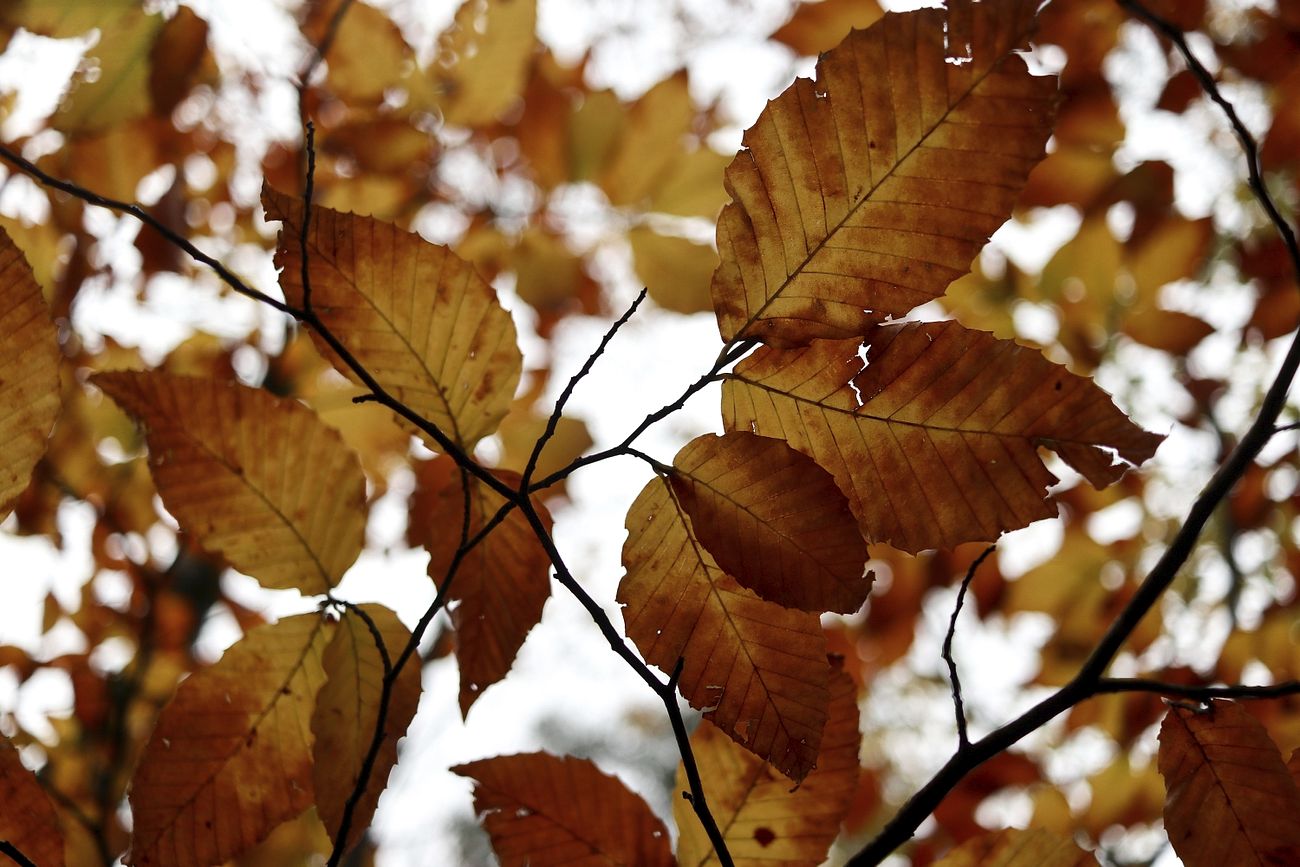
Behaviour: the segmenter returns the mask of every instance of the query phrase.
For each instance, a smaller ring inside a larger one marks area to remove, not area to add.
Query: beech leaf
[[[324,678],[320,657],[333,629],[318,613],[291,617],[250,631],[215,663],[184,680],[161,713],[131,782],[130,798],[134,827],[129,864],[204,867],[233,859],[261,841],[281,823],[296,816],[313,803],[311,711]]]
[[[847,500],[828,472],[781,440],[735,431],[720,436],[706,435],[691,441],[674,457],[673,489],[699,540],[723,571],[763,598],[781,605],[811,611],[857,612],[871,588],[871,578],[863,575],[868,553]]]
[[[732,202],[725,206],[716,231],[721,261],[711,291],[724,340],[759,339],[776,346],[802,345],[814,338],[845,338],[939,296],[949,283],[966,272],[975,254],[1007,218],[1031,168],[1041,159],[1054,115],[1056,80],[1032,75],[1016,52],[1031,31],[1038,0],[951,1],[947,8],[888,14],[866,30],[854,31],[819,60],[816,82],[800,78],[764,109],[725,175]]]
[[[856,685],[842,670],[831,676],[829,713],[816,766],[796,789],[771,767],[728,739],[716,726],[703,722],[690,738],[694,756],[707,788],[708,804],[736,865],[782,864],[815,867],[825,861],[856,792],[859,770],[859,716]],[[688,801],[674,800],[674,813],[679,831],[678,862],[685,867],[702,867],[719,863],[710,841]],[[678,767],[677,788],[686,791],[689,785],[682,767]]]
[[[934,867],[1096,867],[1097,861],[1092,854],[1079,848],[1072,840],[1044,829],[1007,829],[972,838],[948,853]]]
[[[145,426],[152,475],[165,505],[184,529],[208,549],[222,554],[233,566],[271,589],[295,588],[306,594],[324,593],[335,586],[360,553],[365,533],[365,479],[357,459],[335,431],[302,405],[247,386],[156,372],[120,372],[98,373],[91,381]]]
[[[668,867],[674,863],[665,826],[638,796],[629,791],[617,778],[606,775],[588,760],[535,753],[490,758],[453,767],[451,771],[476,781],[473,800],[503,867],[556,867],[569,864]]]
[[[1158,768],[1166,783],[1165,826],[1174,851],[1188,867],[1218,867],[1229,864],[1282,865],[1300,863],[1300,792],[1277,748],[1262,724],[1239,704],[1214,700],[1204,712],[1173,705],[1162,723],[1159,735]]]
[[[1056,481],[1036,449],[1049,447],[1099,489],[1119,479],[1127,469],[1150,458],[1163,438],[1134,426],[1095,383],[1047,360],[1040,352],[949,321],[880,326],[868,331],[866,363],[859,358],[861,340],[823,341],[792,351],[763,348],[739,364],[722,389],[725,427],[784,439],[828,470],[847,495],[868,542],[884,541],[909,552],[996,539],[999,534],[1057,514],[1046,500],[1046,489]]]
[[[629,534],[622,553],[626,573],[619,586],[616,599],[623,607],[627,633],[647,661],[670,673],[684,659],[679,685],[686,699],[729,736],[797,782],[805,777],[816,761],[827,716],[829,665],[818,616],[769,603],[741,586],[719,566],[697,538],[689,518],[666,480],[655,478],[647,484],[629,510],[626,524]]]
[[[326,679],[318,695],[310,724],[315,740],[313,752],[313,776],[317,810],[332,840],[337,841],[345,805],[356,785],[377,724],[385,674],[383,660],[369,626],[357,613],[347,610],[323,654],[322,664]],[[397,748],[418,708],[421,692],[421,668],[417,657],[404,666],[392,686],[382,740],[367,786],[354,811],[345,851],[353,846],[368,827],[381,793],[398,758]],[[369,616],[381,636],[390,665],[394,663],[412,635],[392,611],[377,603],[358,606]]]
[[[64,837],[54,805],[34,774],[22,764],[18,752],[8,738],[0,736],[0,810],[0,839],[13,845],[33,863],[45,867],[63,867],[65,860]],[[9,859],[0,856],[0,860],[9,863]]]
[[[313,308],[323,323],[384,388],[405,405],[441,429],[456,444],[467,450],[483,437],[493,432],[509,408],[523,366],[512,319],[499,304],[494,291],[469,265],[448,249],[374,218],[313,206],[307,249]],[[302,201],[267,187],[261,197],[269,219],[283,221],[275,261],[287,301],[296,307],[304,304],[301,270]],[[318,348],[347,376],[354,375],[313,331]]]
[[[454,24],[439,40],[439,50],[442,57],[458,59],[450,69],[435,73],[435,85],[440,92],[439,106],[447,123],[468,126],[488,125],[516,101],[524,87],[530,61],[537,47],[537,40],[534,32],[537,15],[536,0],[466,0],[456,12]]]

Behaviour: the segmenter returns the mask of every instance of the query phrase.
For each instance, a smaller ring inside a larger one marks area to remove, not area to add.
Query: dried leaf
[[[1203,712],[1173,705],[1160,728],[1158,766],[1166,784],[1165,824],[1173,849],[1188,867],[1218,867],[1229,864],[1285,865],[1300,861],[1300,794],[1278,750],[1259,721],[1237,703],[1216,700]]]
[[[8,842],[25,855],[32,863],[45,867],[62,867],[65,863],[64,838],[54,806],[34,774],[23,765],[15,748],[7,738],[0,736],[0,804],[4,805],[0,813],[0,839]]]
[[[452,59],[450,68],[433,74],[441,94],[439,104],[447,123],[465,126],[478,126],[490,123],[514,104],[523,89],[532,56],[537,49],[537,40],[534,34],[537,12],[535,0],[465,0],[457,11],[452,28],[440,38],[439,57]]]
[[[723,571],[763,598],[784,606],[812,611],[856,612],[862,605],[871,587],[871,576],[863,577],[867,551],[846,498],[830,475],[807,456],[791,448],[783,441],[737,431],[720,436],[704,435],[688,443],[674,458],[673,489],[699,540]]]
[[[351,797],[374,734],[382,695],[384,663],[370,628],[359,615],[350,610],[345,613],[322,657],[326,680],[319,692],[310,725],[315,739],[313,754],[313,776],[317,810],[332,839],[337,841],[346,802]],[[392,686],[381,744],[367,786],[354,811],[345,850],[352,847],[369,825],[378,801],[398,758],[397,747],[418,708],[421,691],[421,670],[418,657],[406,664]],[[391,610],[373,603],[359,606],[376,626],[390,664],[394,664],[412,635]]]
[[[474,803],[492,840],[494,850],[504,866],[548,867],[571,864],[664,867],[674,864],[665,827],[640,798],[628,790],[617,778],[604,774],[591,762],[571,757],[556,757],[543,752],[490,758],[454,767],[451,771],[475,780]]]
[[[1072,840],[1043,829],[1006,829],[971,839],[947,854],[935,867],[1096,867],[1097,861],[1093,855],[1080,849]]]
[[[706,787],[710,808],[737,867],[776,863],[812,867],[824,863],[854,797],[859,775],[859,717],[856,686],[848,675],[838,670],[831,677],[829,713],[816,766],[796,789],[791,790],[789,781],[724,736],[716,727],[703,722],[691,737],[694,755]],[[674,800],[674,813],[679,831],[678,862],[685,867],[702,867],[719,863],[706,833],[685,799]],[[689,790],[683,768],[678,767],[677,789]]]
[[[627,571],[618,588],[617,600],[623,606],[626,631],[648,662],[670,672],[684,659],[679,682],[684,697],[733,739],[796,781],[804,779],[816,761],[827,716],[829,667],[818,615],[785,608],[763,600],[725,573],[698,541],[690,521],[667,481],[657,478],[649,482],[628,511],[623,561]]]
[[[1027,39],[1038,3],[1027,0],[976,3],[955,0],[948,8],[889,14],[866,31],[855,31],[818,61],[818,82],[799,79],[763,111],[725,177],[733,201],[724,208],[716,234],[722,261],[711,290],[723,339],[756,338],[777,346],[803,345],[811,339],[856,336],[890,315],[900,315],[935,297],[964,272],[986,239],[1006,220],[1030,170],[1041,157],[1051,127],[1056,86],[1053,78],[1032,76],[1014,51]]]
[[[129,864],[177,867],[206,867],[234,858],[264,839],[276,826],[312,805],[312,737],[309,725],[313,705],[324,678],[320,658],[333,628],[318,614],[294,616],[249,632],[215,664],[186,678],[163,710],[129,787],[134,827]]]
[[[884,13],[875,0],[813,0],[813,2],[801,2],[795,8],[792,17],[769,37],[774,41],[787,45],[800,55],[815,56],[836,46],[848,35],[850,30],[867,28],[881,18]]]
[[[878,327],[868,333],[867,364],[859,358],[859,340],[819,341],[793,352],[763,348],[740,364],[722,389],[725,427],[782,438],[829,470],[846,494],[868,541],[885,541],[910,552],[974,541],[992,541],[1002,532],[1057,514],[1045,499],[1047,487],[1055,481],[1036,449],[1047,446],[1099,488],[1118,480],[1129,467],[1149,459],[1162,438],[1134,426],[1093,382],[1050,362],[1038,352],[950,321]]]
[[[466,450],[494,430],[509,407],[522,367],[513,321],[499,305],[494,290],[467,264],[448,249],[373,218],[313,206],[308,250],[313,307],[325,325],[386,390]],[[303,214],[301,201],[266,187],[262,198],[269,219],[284,221],[275,260],[289,304],[303,305],[300,235]],[[313,331],[318,346],[345,375],[350,372]]]
[[[324,593],[336,585],[361,552],[365,527],[365,479],[355,455],[345,446],[340,436],[302,405],[246,386],[155,372],[122,372],[98,373],[92,381],[146,427],[152,476],[165,505],[185,530],[211,551],[219,552],[235,567],[271,589],[295,588],[306,594]]]

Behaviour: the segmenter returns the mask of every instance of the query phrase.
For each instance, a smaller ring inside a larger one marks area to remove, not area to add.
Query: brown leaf
[[[516,508],[461,561],[448,594],[457,604],[451,609],[461,681],[459,702],[464,715],[485,689],[505,677],[531,628],[537,624],[550,591],[550,560],[523,514]],[[441,586],[464,536],[472,536],[494,515],[505,499],[476,480],[471,480],[468,531],[464,532],[465,498],[460,471],[450,457],[442,456],[416,466],[416,489],[412,497],[409,540],[424,547],[432,554],[427,573]],[[521,478],[513,472],[499,471],[495,475],[517,488]],[[535,504],[548,527],[550,519],[541,504]]]
[[[628,790],[617,778],[606,775],[588,760],[534,753],[490,758],[453,767],[452,772],[475,780],[474,799],[476,812],[481,814],[497,855],[504,866],[556,867],[569,864],[663,867],[674,864],[665,827],[640,798]]]
[[[0,227],[0,520],[7,516],[15,500],[28,485],[34,467],[43,454],[61,407],[58,365],[60,353],[55,330],[40,288],[22,252]]]
[[[691,737],[694,755],[706,788],[710,808],[736,865],[780,864],[813,867],[824,862],[857,791],[860,737],[856,687],[848,675],[839,670],[831,676],[829,713],[816,766],[798,787],[792,790],[788,780],[750,753],[738,747],[713,725],[703,722]],[[679,831],[678,862],[685,867],[700,867],[719,863],[709,840],[688,802],[675,798],[674,813]],[[681,766],[677,773],[677,790],[688,790],[688,782]]]
[[[812,611],[856,612],[862,605],[871,587],[871,576],[863,576],[867,550],[846,499],[831,476],[807,456],[791,448],[783,441],[737,431],[718,436],[704,435],[688,443],[674,458],[673,489],[699,540],[723,571],[763,598],[784,606]]]
[[[851,29],[863,29],[876,22],[884,14],[875,0],[814,0],[814,2],[802,2],[797,5],[791,18],[769,38],[787,45],[800,55],[815,56],[834,47],[846,37]]]
[[[679,685],[688,701],[729,736],[797,782],[805,777],[816,761],[827,716],[829,667],[818,615],[780,607],[743,588],[715,562],[696,537],[690,521],[667,481],[657,478],[647,484],[629,510],[623,560],[626,571],[616,596],[623,607],[627,633],[648,662],[670,672],[684,659]]]
[[[45,867],[63,867],[65,862],[64,841],[57,814],[48,796],[34,774],[21,763],[18,752],[7,738],[0,736],[0,805],[0,839],[8,842],[35,864]],[[0,857],[5,863],[10,859]]]
[[[455,125],[474,126],[488,124],[512,106],[523,89],[531,58],[538,45],[534,34],[537,12],[535,0],[466,0],[457,11],[453,26],[439,40],[439,56],[456,59],[450,68],[434,74],[435,84],[440,92],[439,105],[447,122]]]
[[[1165,824],[1173,849],[1188,867],[1220,867],[1227,864],[1284,865],[1300,861],[1300,794],[1278,750],[1261,724],[1239,704],[1216,700],[1203,712],[1172,706],[1160,728],[1158,766],[1166,784]]]
[[[1031,76],[1015,52],[1031,30],[1037,3],[1027,0],[977,3],[961,0],[947,8],[887,15],[866,31],[855,31],[818,61],[817,82],[799,79],[763,111],[725,175],[733,202],[725,206],[716,233],[722,262],[713,279],[712,293],[723,339],[753,338],[784,347],[806,344],[810,339],[854,336],[890,315],[900,315],[937,296],[965,271],[984,242],[1007,218],[1032,166],[1041,158],[1054,113],[1055,78]]]
[[[355,455],[344,444],[340,436],[301,405],[246,386],[155,372],[122,372],[98,373],[92,381],[146,427],[152,475],[165,505],[185,530],[209,550],[219,552],[235,567],[271,589],[296,588],[307,594],[324,593],[337,584],[362,550],[365,526],[365,479]]]
[[[312,737],[309,725],[314,701],[324,679],[320,658],[333,628],[318,614],[294,616],[249,632],[215,664],[186,678],[163,710],[129,787],[134,827],[129,864],[177,867],[207,867],[236,857],[265,838],[278,824],[297,815],[312,804]]]
[[[1070,839],[1042,829],[1006,829],[974,838],[948,853],[935,867],[1096,867],[1097,861],[1093,855],[1082,850]]]
[[[313,305],[322,322],[391,395],[435,425],[460,446],[469,450],[479,439],[493,432],[508,409],[523,366],[511,317],[500,307],[493,289],[467,264],[448,249],[375,219],[313,206],[308,247]],[[287,301],[295,306],[303,305],[300,236],[303,210],[301,201],[266,187],[262,198],[269,219],[283,221],[275,260]],[[344,374],[352,375],[312,331],[318,346]]]
[[[384,676],[384,662],[369,627],[357,613],[347,610],[323,654],[322,664],[326,679],[318,695],[310,723],[315,740],[313,751],[313,777],[317,809],[332,839],[337,842],[345,804],[352,795],[377,725]],[[345,851],[352,847],[369,825],[380,796],[397,761],[397,746],[418,708],[421,691],[421,667],[417,656],[405,665],[392,687],[384,728],[384,736],[367,786],[353,813]],[[394,664],[412,635],[391,610],[374,603],[359,606],[371,619],[381,636],[390,665]]]
[[[792,352],[763,348],[737,366],[722,388],[725,427],[784,439],[828,469],[846,494],[869,542],[885,541],[910,552],[996,538],[999,534],[1057,514],[1045,499],[1047,487],[1056,481],[1036,452],[1039,447],[1050,448],[1098,488],[1111,483],[1152,455],[1162,438],[1134,426],[1095,383],[1047,360],[1038,352],[949,321],[877,327],[869,332],[866,367],[859,358],[860,340],[820,341]]]

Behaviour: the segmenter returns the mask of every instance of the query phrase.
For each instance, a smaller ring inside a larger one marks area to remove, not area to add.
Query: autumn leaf
[[[537,47],[534,31],[537,13],[535,0],[465,0],[457,11],[453,25],[439,40],[439,54],[451,63],[434,74],[435,87],[440,91],[437,102],[447,123],[465,126],[488,125],[514,103],[524,86],[530,60]]]
[[[689,518],[666,480],[652,479],[629,508],[623,558],[626,571],[616,595],[623,608],[626,631],[647,661],[671,673],[683,659],[679,685],[686,699],[729,736],[796,781],[803,779],[815,764],[826,720],[830,670],[818,617],[764,601],[723,571],[697,538]]]
[[[537,624],[550,591],[550,560],[524,515],[516,508],[462,559],[452,582],[448,597],[456,603],[451,609],[461,681],[459,701],[463,716],[487,687],[505,677],[531,628]],[[471,479],[468,509],[470,520],[467,530],[464,521],[466,506],[462,476],[451,457],[442,456],[416,466],[416,489],[412,498],[408,540],[430,551],[429,575],[439,586],[445,580],[463,536],[473,536],[497,511],[505,500],[479,481]],[[516,488],[521,480],[515,472],[497,471],[496,476]],[[548,527],[550,519],[541,504],[534,504]]]
[[[829,473],[782,441],[735,430],[722,436],[705,435],[692,440],[675,456],[671,481],[677,500],[688,516],[697,538],[723,571],[763,598],[784,606],[812,611],[855,612],[865,602],[872,580],[863,573],[868,554],[846,499]]]
[[[789,781],[758,758],[737,746],[713,725],[703,722],[691,737],[693,753],[706,787],[709,806],[736,865],[782,864],[815,867],[825,861],[856,792],[859,773],[859,717],[856,685],[842,670],[831,676],[829,713],[816,766],[797,788],[791,789]],[[702,867],[719,863],[708,836],[685,799],[674,799],[674,813],[679,831],[678,863],[686,867]],[[689,786],[683,769],[679,765],[676,788],[685,791]]]
[[[27,487],[34,467],[46,450],[47,442],[61,408],[59,374],[60,352],[55,330],[39,286],[23,254],[4,229],[0,227],[0,520],[9,515],[14,499]]]
[[[372,218],[313,206],[307,249],[313,308],[323,323],[391,395],[438,427],[465,450],[494,431],[509,406],[523,366],[511,318],[501,307],[492,288],[450,250]],[[301,201],[266,187],[262,193],[268,219],[283,221],[276,257],[281,285],[290,304],[304,305],[300,238],[303,211]],[[353,374],[313,332],[318,346],[344,374]]]
[[[337,843],[346,801],[351,797],[371,744],[378,718],[385,672],[384,658],[368,625],[357,612],[347,609],[321,659],[326,679],[319,692],[311,719],[311,729],[315,739],[313,751],[313,776],[317,810],[331,837]],[[350,849],[367,829],[380,796],[397,761],[397,745],[417,711],[421,692],[421,669],[417,658],[405,666],[393,683],[386,714],[383,738],[365,791],[355,806],[345,850]],[[412,635],[391,610],[375,603],[358,606],[373,623],[382,640],[390,667],[394,664]]]
[[[34,774],[22,764],[18,752],[8,739],[0,735],[0,803],[5,806],[0,812],[0,839],[9,843],[39,867],[63,867],[65,861],[64,838],[54,806]]]
[[[634,268],[653,301],[666,310],[687,314],[711,310],[708,284],[718,260],[716,252],[708,244],[698,244],[684,238],[665,235],[646,228],[637,227],[628,231],[627,238],[632,252]]]
[[[771,40],[787,45],[801,56],[816,56],[834,47],[846,37],[851,29],[863,29],[876,22],[884,14],[875,0],[806,0],[796,6],[790,19],[771,35]]]
[[[1226,864],[1284,865],[1296,863],[1300,856],[1300,794],[1278,750],[1262,725],[1239,704],[1214,700],[1204,712],[1173,705],[1160,728],[1158,766],[1167,786],[1164,822],[1174,850],[1188,867],[1219,867]]]
[[[640,798],[628,790],[619,780],[603,773],[591,762],[571,757],[556,757],[543,752],[490,758],[453,767],[452,772],[475,780],[474,803],[485,824],[496,854],[505,867],[555,867],[572,864],[665,867],[674,864],[665,827]]]
[[[324,593],[337,584],[363,548],[365,524],[365,479],[355,455],[344,444],[340,436],[301,405],[246,386],[155,372],[111,372],[96,375],[91,381],[144,425],[149,447],[151,472],[165,505],[179,523],[208,549],[222,554],[235,568],[258,579],[263,586],[274,589],[295,588],[307,594]]]
[[[1045,498],[1047,487],[1056,481],[1036,452],[1039,447],[1049,447],[1097,488],[1118,480],[1128,468],[1149,459],[1162,438],[1134,426],[1093,382],[1049,361],[1038,352],[950,321],[877,327],[867,332],[866,363],[859,358],[860,340],[821,341],[794,351],[763,348],[740,364],[723,385],[723,412],[726,428],[782,438],[829,470],[846,494],[868,541],[884,541],[910,552],[998,538],[999,534],[1057,514]]]
[[[325,678],[320,657],[333,629],[319,614],[294,616],[253,630],[228,650],[217,663],[185,679],[162,712],[137,767],[129,792],[134,828],[129,864],[204,867],[232,859],[264,839],[278,825],[312,805],[312,739],[310,720],[316,696]]]
[[[954,0],[948,7],[888,15],[865,31],[855,31],[818,61],[817,82],[800,78],[766,108],[744,137],[744,146],[725,174],[732,200],[724,209],[716,232],[722,262],[713,279],[712,293],[724,341],[749,338],[784,347],[806,344],[810,339],[859,336],[873,323],[901,314],[941,294],[949,283],[963,274],[984,242],[1007,218],[1031,168],[1040,159],[1051,128],[1056,87],[1054,78],[1032,76],[1016,52],[1031,30],[1037,3],[1024,0],[976,3]]]
[[[947,854],[934,867],[1096,867],[1097,861],[1093,855],[1080,849],[1072,840],[1044,829],[1006,829],[971,839]]]

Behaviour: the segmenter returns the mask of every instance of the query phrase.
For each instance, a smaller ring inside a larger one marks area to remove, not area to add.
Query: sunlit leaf
[[[806,56],[815,56],[834,47],[846,37],[851,29],[863,29],[874,23],[884,14],[875,0],[807,0],[797,5],[791,18],[771,35],[770,39],[787,45],[797,53]]]
[[[92,381],[146,428],[151,471],[164,503],[180,524],[208,549],[222,554],[236,569],[251,575],[268,588],[296,588],[305,593],[324,593],[337,584],[362,550],[365,526],[365,479],[357,460],[338,435],[302,405],[245,386],[154,372],[110,372],[96,375]]]
[[[439,106],[447,122],[463,126],[476,126],[491,123],[514,103],[523,89],[529,64],[538,43],[534,34],[537,12],[535,0],[464,0],[457,12],[451,29],[440,38],[438,63],[432,75],[439,92]]]
[[[603,773],[591,762],[571,757],[557,757],[542,752],[490,758],[453,767],[452,772],[475,780],[474,803],[492,840],[493,848],[504,867],[557,867],[570,864],[667,866],[674,864],[665,827],[640,798],[628,790],[618,779]]]
[[[947,854],[934,867],[1096,867],[1097,861],[1092,854],[1082,850],[1070,839],[1042,829],[1006,829],[971,839]]]
[[[33,773],[24,767],[14,746],[7,738],[0,736],[0,804],[4,805],[0,812],[0,838],[14,846],[33,863],[42,867],[63,867],[65,862],[64,841],[57,814],[49,797]]]
[[[198,671],[185,680],[163,710],[141,758],[131,784],[130,798],[134,827],[129,864],[164,865],[168,867],[206,867],[234,858],[264,839],[279,824],[301,813],[313,802],[311,713],[317,693],[325,678],[320,659],[333,628],[320,615],[308,613],[255,629],[229,649],[215,665]]]
[[[617,592],[628,634],[647,661],[670,673],[683,660],[679,683],[684,697],[731,737],[795,781],[805,778],[816,760],[827,716],[829,666],[818,616],[764,601],[723,571],[696,538],[690,520],[666,480],[655,478],[647,484],[629,510],[626,524],[629,534],[623,550],[624,575]]]
[[[733,202],[725,207],[716,232],[722,261],[711,290],[723,339],[756,338],[778,346],[802,345],[811,339],[855,336],[890,315],[897,316],[941,294],[950,282],[967,271],[974,254],[1006,219],[1051,130],[1056,80],[1032,76],[1015,52],[1031,30],[1037,2],[1014,0],[980,3],[958,0],[947,7],[889,15],[865,31],[855,31],[818,61],[818,82],[800,78],[763,111],[725,177]]]
[[[908,551],[996,539],[999,534],[1057,514],[1046,498],[1046,488],[1056,481],[1036,450],[1049,447],[1098,488],[1118,480],[1128,468],[1149,459],[1162,438],[1134,426],[1093,381],[1073,374],[1035,351],[950,322],[880,326],[869,332],[865,366],[858,340],[820,341],[792,352],[765,348],[739,364],[723,388],[723,413],[727,428],[783,438],[828,469],[848,496],[868,541],[884,541]]]

